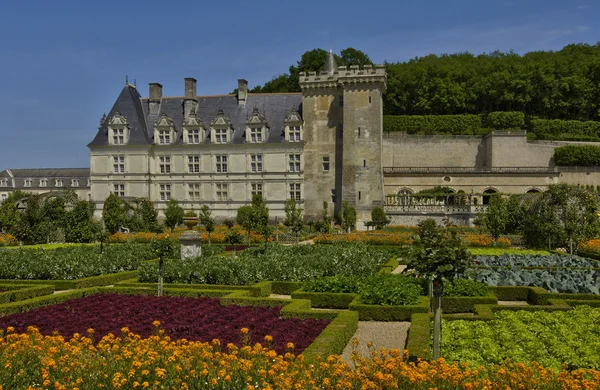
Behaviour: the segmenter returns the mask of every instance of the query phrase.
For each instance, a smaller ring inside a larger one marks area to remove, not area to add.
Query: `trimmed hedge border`
[[[360,321],[409,321],[414,313],[427,313],[429,310],[429,297],[420,297],[419,303],[415,305],[396,306],[370,305],[364,304],[360,302],[360,298],[358,295],[349,305],[349,310],[358,312]]]
[[[123,280],[130,279],[138,275],[138,270],[127,271],[116,273],[89,277],[71,280],[28,280],[1,279],[0,284],[17,284],[50,285],[54,286],[56,290],[65,290],[78,289],[115,284]]]
[[[233,291],[240,290],[246,292],[251,296],[255,297],[259,297],[263,295],[264,284],[269,282],[261,282],[260,284],[245,286],[224,285],[202,284],[166,283],[163,285],[165,289],[197,290],[220,290]],[[124,282],[116,284],[116,287],[125,287],[134,288],[138,287],[143,288],[152,288],[156,291],[158,284],[156,283],[136,283]],[[267,296],[270,294],[264,295]]]
[[[408,333],[408,337],[406,347],[409,353],[409,359],[413,361],[418,359],[427,360],[431,359],[430,343],[431,327],[431,322],[433,318],[432,314],[422,313],[417,313],[412,315],[410,328]]]
[[[316,292],[307,292],[301,289],[291,292],[291,299],[306,299],[310,301],[313,307],[320,308],[343,309],[348,309],[350,304],[359,295],[354,293],[338,293]]]
[[[529,298],[529,287],[521,286],[490,286],[489,289],[499,300],[504,301],[527,301]]]
[[[317,361],[317,357],[326,357],[333,354],[339,355],[343,352],[346,346],[355,333],[358,327],[358,313],[352,312],[339,312],[336,316],[314,341],[301,353],[308,362]]]
[[[0,316],[1,316],[24,312],[43,306],[60,303],[71,299],[80,298],[94,294],[100,291],[95,287],[90,288],[82,289],[37,297],[25,300],[8,303],[0,305]]]
[[[55,291],[54,286],[46,285],[39,285],[37,286],[24,284],[22,285],[12,285],[6,286],[9,290],[4,292],[0,292],[0,304],[13,302],[20,301],[40,296],[49,295]],[[0,285],[0,288],[4,288],[5,286]]]
[[[494,294],[490,292],[486,296],[474,297],[443,297],[442,302],[442,308],[443,312],[450,313],[469,313],[475,311],[474,306],[478,304],[490,304],[497,305],[498,299]]]
[[[397,257],[392,257],[385,263],[381,265],[377,274],[389,274],[395,270],[398,267],[399,263],[397,259]]]
[[[291,293],[302,288],[305,282],[276,281],[271,281],[271,293],[276,294],[287,295],[291,295]]]

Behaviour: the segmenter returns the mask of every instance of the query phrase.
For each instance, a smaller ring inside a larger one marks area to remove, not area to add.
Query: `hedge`
[[[0,304],[14,302],[29,299],[35,297],[47,295],[51,294],[55,291],[54,286],[46,285],[39,285],[35,286],[29,285],[8,285],[4,286],[0,285],[0,289],[8,289],[8,291],[0,292]]]
[[[482,127],[481,118],[477,115],[434,115],[418,116],[414,115],[408,116],[395,116],[383,115],[383,131],[388,132],[402,131],[411,134],[476,134],[478,129]]]
[[[0,284],[15,284],[46,285],[54,286],[56,290],[68,290],[110,285],[117,283],[124,280],[130,279],[138,275],[138,271],[124,271],[124,272],[95,276],[72,280],[27,280],[1,279]]]
[[[567,145],[559,147],[554,150],[554,160],[556,165],[561,166],[600,166],[600,146],[588,145]]]
[[[355,333],[358,327],[358,314],[354,312],[340,312],[336,316],[314,341],[302,353],[306,360],[310,362],[316,362],[318,357],[324,357],[332,355],[337,355],[341,354]]]
[[[504,301],[527,301],[529,298],[529,293],[530,287],[518,286],[490,286],[489,289],[499,300]]]
[[[347,309],[352,301],[356,298],[357,294],[351,293],[339,293],[317,292],[306,292],[301,289],[296,291],[292,292],[291,297],[293,299],[307,299],[311,301],[312,307],[321,308],[343,309]]]
[[[535,119],[530,122],[530,130],[540,139],[555,139],[563,137],[584,137],[595,138],[600,135],[600,122],[593,121],[559,120]]]
[[[490,127],[496,130],[523,129],[525,126],[525,117],[524,112],[512,111],[510,112],[492,112],[487,115],[486,123],[487,127]]]
[[[392,273],[398,266],[399,264],[397,257],[392,257],[385,263],[381,265],[379,270],[378,273],[383,275]]]
[[[71,299],[80,298],[94,294],[98,292],[98,288],[92,288],[89,288],[42,296],[20,301],[13,302],[4,304],[0,304],[0,315],[8,315],[28,311],[43,306],[64,302]]]
[[[291,295],[291,293],[302,288],[305,282],[300,282],[278,281],[271,281],[271,293],[276,294],[287,295]]]
[[[197,298],[200,297],[204,297],[219,298],[232,293],[232,290],[201,289],[173,288],[165,287],[162,292],[166,296],[189,297]],[[114,287],[101,287],[98,291],[105,293],[115,293],[125,295],[156,295],[158,290],[147,287],[134,287],[116,286]]]
[[[406,347],[409,353],[409,359],[412,360],[420,359],[425,360],[431,360],[431,355],[430,344],[432,315],[424,313],[417,313],[412,315],[410,328],[408,333],[408,337]]]
[[[396,306],[374,305],[361,304],[359,295],[348,306],[349,310],[358,312],[360,321],[409,321],[411,317],[414,313],[427,313],[429,310],[429,297],[420,297],[419,303],[415,305]]]
[[[498,299],[493,293],[489,293],[489,294],[485,296],[475,297],[448,297],[444,296],[442,299],[442,308],[443,312],[448,313],[467,313],[474,312],[474,305],[479,304],[497,304]]]

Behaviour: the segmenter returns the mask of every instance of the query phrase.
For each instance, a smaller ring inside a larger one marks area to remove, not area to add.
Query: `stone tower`
[[[382,118],[383,108],[382,95],[386,87],[386,73],[383,65],[365,66],[360,70],[358,66],[344,67],[337,67],[331,51],[324,71],[304,73],[300,73],[300,84],[303,96],[302,103],[305,124],[304,137],[306,143],[304,151],[304,181],[311,184],[305,186],[305,199],[310,199],[305,206],[305,213],[308,218],[318,217],[322,209],[322,199],[330,203],[330,211],[338,212],[343,201],[347,201],[356,208],[358,216],[357,228],[364,228],[363,221],[369,220],[372,208],[383,204],[384,194],[382,160]]]

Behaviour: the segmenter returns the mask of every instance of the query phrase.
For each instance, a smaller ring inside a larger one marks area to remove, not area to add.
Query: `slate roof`
[[[87,182],[90,177],[90,168],[36,168],[34,169],[7,169],[0,172],[0,178],[9,178],[9,188],[49,188],[47,189],[57,188],[71,188],[71,180],[76,178],[79,182],[79,186],[74,188],[88,188]],[[63,183],[62,187],[55,187],[55,179],[62,179]],[[47,179],[47,186],[40,187],[40,179]],[[26,179],[32,179],[31,186],[25,187],[24,183]],[[12,184],[14,181],[14,187]]]
[[[238,105],[237,95],[199,96],[196,113],[197,117],[202,120],[206,129],[210,129],[210,124],[217,115],[218,110],[223,110],[226,117],[231,120],[234,130],[233,144],[240,144],[245,142],[244,134],[247,119],[251,116],[255,107],[265,116],[270,130],[267,142],[272,143],[284,142],[284,123],[286,115],[294,108],[301,114],[302,94],[298,93],[253,94],[249,93],[245,105]],[[88,146],[101,146],[108,145],[108,121],[117,111],[128,119],[130,132],[129,145],[152,144],[154,135],[154,124],[163,112],[173,120],[177,134],[175,143],[182,143],[183,109],[184,97],[162,97],[157,115],[149,115],[149,106],[147,98],[142,98],[134,86],[126,85],[118,97],[107,118],[101,125],[95,138]],[[210,143],[208,136],[203,142]]]

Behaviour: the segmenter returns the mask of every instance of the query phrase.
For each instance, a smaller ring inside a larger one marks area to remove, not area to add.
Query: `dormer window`
[[[173,120],[165,114],[163,113],[154,125],[155,132],[154,136],[155,144],[160,145],[168,145],[173,143],[175,139],[175,129]]]
[[[260,143],[264,142],[267,138],[268,129],[268,125],[266,119],[264,115],[260,114],[258,108],[254,108],[252,115],[249,118],[246,123],[246,142],[251,143]]]
[[[71,187],[79,187],[79,181],[76,179],[72,179],[71,183]]]
[[[24,187],[31,187],[32,185],[32,179],[25,179],[24,182]]]
[[[303,121],[298,112],[297,108],[293,108],[286,116],[285,123],[285,140],[288,142],[299,142],[303,139],[302,132]]]
[[[47,187],[47,179],[40,179],[39,186],[42,187]]]
[[[211,143],[219,144],[223,144],[228,143],[232,141],[234,131],[231,122],[228,117],[227,118],[222,110],[218,110],[217,115],[211,123]]]
[[[108,125],[109,137],[109,144],[116,145],[123,145],[128,143],[129,136],[129,132],[128,121],[126,117],[121,115],[117,110],[114,116],[110,118]]]
[[[191,144],[200,144],[204,140],[205,136],[205,132],[204,125],[201,119],[197,117],[195,113],[191,112],[184,122],[183,127],[183,137],[184,143]]]
[[[56,179],[55,182],[55,187],[62,187],[63,185],[63,180],[61,179]]]
[[[8,185],[8,179],[0,179],[0,187],[7,187]]]

